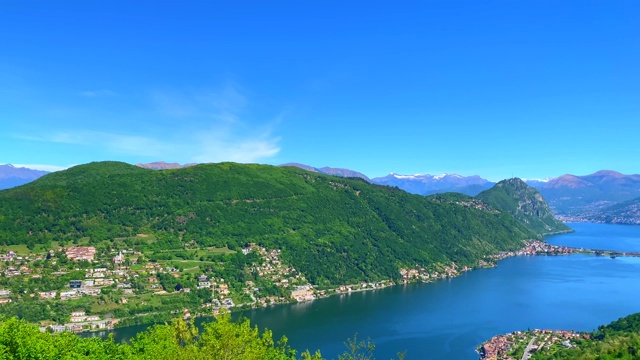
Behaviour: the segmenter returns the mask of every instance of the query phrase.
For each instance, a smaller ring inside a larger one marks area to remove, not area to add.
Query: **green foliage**
[[[261,333],[246,320],[233,323],[227,314],[210,323],[206,324],[201,334],[194,326],[177,319],[166,325],[157,325],[146,331],[139,334],[132,340],[131,345],[114,343],[112,338],[105,340],[98,338],[81,338],[71,333],[52,334],[40,331],[35,325],[13,318],[0,322],[0,358],[7,359],[133,359],[163,360],[184,359],[195,360],[202,359],[281,360],[298,359],[295,352],[287,344],[285,337],[276,345],[269,330]],[[321,359],[321,357],[307,354],[303,359]]]
[[[451,202],[441,202],[392,188],[372,185],[358,179],[339,178],[305,171],[297,168],[227,163],[201,165],[175,170],[154,171],[116,162],[103,162],[84,165],[47,175],[29,184],[0,192],[0,245],[23,244],[34,246],[55,241],[69,244],[85,237],[89,243],[106,246],[116,238],[142,241],[134,236],[140,233],[152,235],[144,246],[150,261],[177,259],[211,261],[239,282],[248,274],[243,269],[220,265],[220,260],[212,255],[186,251],[187,244],[196,244],[200,249],[208,247],[239,249],[246,243],[256,243],[269,249],[282,249],[281,258],[301,272],[314,284],[324,286],[399,278],[399,268],[421,266],[432,268],[452,262],[473,267],[477,260],[500,251],[515,250],[534,235],[510,216],[493,213]],[[222,257],[242,266],[242,254]]]
[[[600,326],[597,331],[591,334],[589,339],[582,339],[575,342],[576,347],[571,349],[567,348],[555,348],[542,350],[535,353],[532,359],[536,360],[551,359],[572,359],[595,360],[624,359],[640,359],[640,313],[636,313],[613,322],[608,325]]]
[[[323,360],[320,350],[313,353],[306,351],[299,355],[288,345],[287,338],[283,337],[276,343],[270,330],[266,329],[261,333],[256,325],[252,327],[248,319],[241,319],[233,323],[229,314],[222,314],[214,321],[205,324],[201,332],[195,326],[180,319],[175,319],[165,325],[156,325],[138,334],[130,343],[116,344],[111,336],[104,340],[98,337],[82,338],[72,333],[66,332],[55,334],[40,331],[36,325],[14,318],[0,320],[0,358],[10,360],[104,359],[129,360],[202,360],[208,359],[225,360]],[[369,340],[359,342],[356,336],[345,343],[347,349],[343,354],[338,356],[338,360],[374,360],[373,353],[375,346]],[[399,353],[398,358],[403,359],[405,354]]]
[[[524,225],[531,231],[541,236],[554,233],[571,231],[571,229],[561,222],[556,219],[548,206],[538,191],[521,180],[517,178],[510,179],[501,181],[493,187],[478,194],[476,198],[484,202],[497,210],[508,213],[515,217],[517,221]]]

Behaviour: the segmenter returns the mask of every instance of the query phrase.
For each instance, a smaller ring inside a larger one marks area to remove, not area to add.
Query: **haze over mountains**
[[[48,174],[48,171],[35,170],[23,167],[17,167],[11,164],[6,164],[4,165],[0,165],[0,190],[9,188],[25,184],[37,179],[42,176]]]
[[[598,218],[602,220],[607,217],[598,215],[608,213],[611,207],[640,197],[640,175],[626,175],[610,170],[602,170],[590,175],[580,176],[567,174],[554,179],[538,188],[541,193],[554,211],[556,215],[567,220],[587,221]],[[630,220],[625,223],[634,223]],[[617,211],[615,207],[612,211]]]

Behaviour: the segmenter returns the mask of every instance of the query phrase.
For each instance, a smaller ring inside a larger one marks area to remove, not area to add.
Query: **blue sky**
[[[175,2],[161,1],[2,1],[0,14],[0,163],[64,166],[102,160],[117,160],[133,163],[161,160],[180,163],[232,161],[277,164],[292,162],[354,169],[373,177],[387,174],[438,173],[478,174],[495,181],[506,177],[541,178],[569,173],[582,175],[609,168],[625,173],[640,173],[640,4],[636,1],[442,1],[371,1]]]

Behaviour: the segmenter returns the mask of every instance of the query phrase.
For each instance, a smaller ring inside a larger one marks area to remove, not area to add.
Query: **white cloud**
[[[248,100],[233,86],[228,86],[218,92],[210,92],[187,96],[180,93],[168,92],[152,92],[151,97],[160,116],[167,120],[166,125],[171,126],[170,131],[165,128],[158,136],[108,132],[89,130],[78,130],[56,131],[39,135],[21,135],[15,136],[26,140],[78,145],[85,147],[97,147],[115,153],[132,157],[153,157],[157,159],[174,159],[184,162],[214,162],[229,161],[246,163],[263,161],[276,155],[280,150],[279,144],[280,138],[273,135],[273,128],[282,120],[282,115],[262,123],[248,123],[242,119],[243,109],[248,106]],[[156,133],[159,127],[155,126]]]
[[[282,115],[261,124],[256,124],[255,121],[250,124],[243,120],[243,112],[249,105],[249,101],[238,89],[236,85],[229,84],[217,92],[203,92],[190,96],[186,96],[179,93],[168,92],[153,92],[152,99],[156,102],[159,112],[164,116],[180,118],[182,121],[191,120],[199,124],[197,131],[193,131],[186,136],[187,140],[183,149],[190,162],[219,162],[223,161],[244,162],[257,162],[275,156],[280,150],[279,144],[280,138],[272,134],[274,126],[281,121]]]
[[[228,161],[244,163],[250,163],[257,162],[275,156],[280,150],[278,143],[280,139],[276,137],[272,137],[268,131],[256,135],[243,138],[221,131],[213,130],[207,133],[203,133],[198,136],[198,142],[195,146],[195,154],[192,158],[194,162],[215,162]]]

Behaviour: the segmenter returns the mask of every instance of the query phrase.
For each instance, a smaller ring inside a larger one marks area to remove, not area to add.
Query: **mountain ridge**
[[[18,188],[0,191],[0,243],[33,245],[50,241],[71,241],[82,237],[93,243],[140,233],[154,234],[156,247],[183,249],[186,243],[202,246],[238,248],[248,242],[274,249],[282,249],[282,258],[304,274],[312,283],[323,286],[381,279],[399,279],[399,267],[423,266],[438,269],[452,262],[462,266],[476,266],[479,259],[501,251],[520,249],[526,240],[535,238],[535,234],[508,214],[491,212],[459,204],[437,202],[426,197],[409,194],[398,189],[370,184],[359,178],[340,178],[289,167],[233,163],[203,164],[185,168],[156,171],[116,162],[100,162],[77,166],[64,171],[53,173]]]
[[[422,174],[404,175],[391,173],[383,177],[372,178],[372,182],[380,185],[395,186],[413,194],[424,195],[431,195],[436,193],[453,192],[458,192],[472,196],[476,195],[483,190],[490,188],[494,183],[482,178],[478,175],[467,176],[463,176],[456,174],[444,174],[438,175]]]
[[[640,175],[636,174],[627,175],[611,170],[601,170],[592,174],[582,176],[566,174],[552,180],[538,188],[556,214],[560,216],[576,219],[583,219],[594,216],[605,209],[616,204],[632,200],[640,196]]]
[[[319,168],[299,163],[284,163],[286,164],[277,165],[282,167],[289,166],[296,167],[305,170],[318,173],[342,177],[356,177],[361,178],[368,182],[371,182],[371,179],[365,175],[359,172],[352,170],[344,168],[335,168],[326,166]]]

